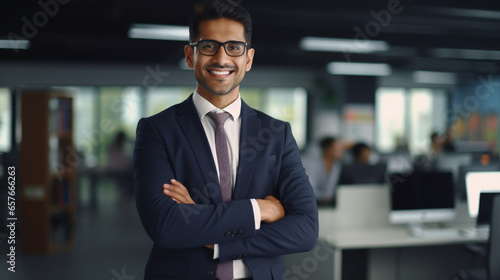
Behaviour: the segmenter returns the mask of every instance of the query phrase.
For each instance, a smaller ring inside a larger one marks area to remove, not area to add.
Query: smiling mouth
[[[217,78],[223,78],[227,77],[235,71],[225,70],[208,70],[209,73],[213,76]]]
[[[227,71],[210,70],[210,73],[217,75],[227,75],[231,73],[233,71],[229,71],[225,70]]]

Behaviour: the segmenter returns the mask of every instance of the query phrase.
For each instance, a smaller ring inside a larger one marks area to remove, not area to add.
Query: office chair
[[[488,253],[487,257],[486,266],[484,269],[469,269],[461,271],[457,274],[464,280],[495,280],[500,279],[500,210],[500,196],[495,196],[492,209],[492,215],[490,227],[490,233],[488,243]]]

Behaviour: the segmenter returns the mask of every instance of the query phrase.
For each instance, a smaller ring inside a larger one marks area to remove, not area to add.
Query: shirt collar
[[[200,118],[203,119],[205,115],[209,112],[214,112],[218,113],[221,112],[228,112],[232,117],[234,121],[239,118],[241,111],[241,97],[239,93],[236,100],[224,108],[220,109],[215,106],[203,97],[195,90],[193,96],[193,102]]]

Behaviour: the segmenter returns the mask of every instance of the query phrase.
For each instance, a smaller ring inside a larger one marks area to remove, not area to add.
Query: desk
[[[397,248],[425,246],[456,245],[471,243],[483,243],[487,241],[486,237],[477,236],[472,238],[459,235],[447,238],[439,237],[415,237],[411,235],[405,225],[391,225],[388,220],[389,206],[389,191],[385,186],[358,186],[340,187],[338,193],[338,201],[337,208],[319,208],[320,234],[320,239],[333,248],[334,280],[340,280],[342,276],[342,251],[349,249],[364,249]],[[447,227],[458,228],[470,228],[475,226],[474,220],[468,217],[466,206],[464,202],[457,202],[457,219],[452,223],[446,224]]]
[[[432,238],[428,237],[423,238],[411,236],[405,226],[388,226],[386,227],[356,228],[340,229],[320,232],[320,238],[328,244],[334,249],[333,257],[334,265],[334,280],[340,280],[342,273],[342,251],[348,249],[370,249],[400,247],[425,246],[442,245],[452,245],[474,243],[483,243],[488,240],[484,237],[467,237],[459,236],[447,238],[437,237]],[[462,228],[467,228],[471,226],[470,224],[454,224],[453,227]]]

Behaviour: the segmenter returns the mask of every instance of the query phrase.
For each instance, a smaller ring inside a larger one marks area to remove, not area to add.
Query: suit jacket
[[[191,95],[188,99],[157,114],[139,121],[134,154],[134,178],[137,209],[144,227],[154,244],[145,271],[145,279],[215,279],[215,271],[219,261],[242,259],[256,280],[285,279],[285,270],[281,255],[311,250],[317,241],[318,233],[318,217],[315,196],[301,162],[300,155],[289,124],[275,119],[251,108],[242,101],[239,162],[232,202],[223,202],[216,168],[209,144],[193,102]],[[262,223],[260,230],[256,230],[250,198],[262,198],[268,195],[273,195],[280,200],[286,210],[286,216],[275,223]],[[176,203],[162,193],[162,185],[174,178],[185,185],[196,204],[192,205]],[[219,244],[220,258],[213,261],[213,250],[203,247],[210,244]]]

